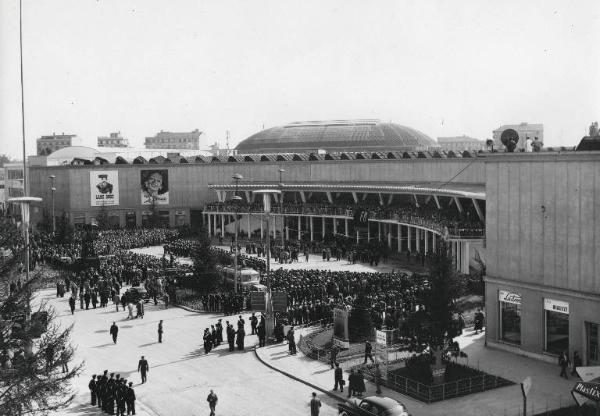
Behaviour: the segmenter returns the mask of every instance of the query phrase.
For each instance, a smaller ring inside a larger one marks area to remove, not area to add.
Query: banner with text
[[[91,202],[91,206],[110,206],[119,205],[119,196],[118,171],[90,171],[90,182]]]

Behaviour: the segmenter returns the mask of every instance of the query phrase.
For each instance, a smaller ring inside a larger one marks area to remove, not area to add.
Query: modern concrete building
[[[145,137],[145,149],[178,149],[199,150],[200,137],[204,133],[196,129],[191,132],[166,132],[162,130],[153,137]]]
[[[571,356],[575,350],[579,352],[585,365],[600,365],[600,214],[600,152],[544,152],[540,153],[505,153],[486,158],[486,253],[487,275],[486,279],[487,345],[557,363],[557,354],[567,350]]]
[[[58,135],[54,133],[52,135],[42,136],[37,139],[37,155],[48,155],[55,151],[65,147],[79,145],[82,141],[75,135],[63,134]]]
[[[442,150],[447,152],[450,151],[461,152],[465,150],[469,151],[473,151],[486,150],[487,148],[486,141],[474,138],[464,135],[460,136],[450,137],[438,137],[437,141]]]
[[[103,136],[97,137],[97,143],[98,147],[121,148],[127,148],[129,145],[128,139],[122,137],[120,132],[112,132],[109,137]]]
[[[517,124],[511,124],[503,125],[493,131],[494,148],[501,150],[505,148],[505,147],[502,141],[503,135],[507,137],[515,137],[517,141],[515,152],[523,152],[521,151],[530,152],[531,150],[531,144],[536,138],[543,143],[544,139],[544,133],[543,124],[531,124],[524,122]]]

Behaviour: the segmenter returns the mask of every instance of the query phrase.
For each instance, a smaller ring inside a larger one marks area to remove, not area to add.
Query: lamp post
[[[52,234],[55,235],[56,228],[55,219],[55,193],[56,189],[54,185],[55,185],[55,180],[56,176],[54,175],[50,175],[49,177],[51,181],[51,188],[52,218]]]
[[[284,235],[285,227],[285,218],[283,214],[283,188],[282,176],[285,171],[285,169],[279,169],[279,176],[280,198],[280,204],[279,204],[282,228],[281,226],[281,240],[282,250],[284,249],[285,245]]]
[[[271,195],[281,194],[280,190],[267,189],[265,190],[257,190],[252,192],[255,194],[262,194],[263,198],[264,214],[266,221],[267,230],[266,245],[266,276],[267,290],[265,299],[266,321],[265,333],[267,338],[273,334],[275,325],[274,318],[272,296],[270,276],[270,227],[269,223],[271,208]]]
[[[244,178],[241,174],[237,173],[232,176],[235,182],[235,191],[233,199],[235,206],[235,238],[234,242],[235,246],[234,271],[234,292],[237,293],[238,291],[238,258],[239,254],[238,245],[239,223],[238,218],[239,205],[238,205],[242,198],[237,195],[239,181]]]

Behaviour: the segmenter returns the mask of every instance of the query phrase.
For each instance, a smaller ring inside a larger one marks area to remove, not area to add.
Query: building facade
[[[196,129],[191,132],[167,132],[161,131],[154,136],[145,138],[145,149],[179,149],[198,150],[200,147],[200,137],[204,133]]]
[[[48,155],[55,151],[63,148],[77,145],[81,142],[79,138],[75,135],[63,134],[58,135],[54,133],[52,135],[42,136],[37,139],[37,155]]]
[[[580,353],[585,365],[600,365],[600,221],[598,213],[600,206],[600,152],[537,153],[503,154],[488,158],[486,162],[486,257],[487,274],[486,279],[487,345],[556,363],[558,355],[564,351]]]
[[[108,137],[104,136],[97,137],[97,146],[100,147],[125,148],[129,146],[128,139],[122,137],[120,132],[112,132]]]
[[[464,136],[448,137],[438,137],[437,140],[442,150],[447,152],[450,151],[473,151],[486,150],[487,148],[486,141],[470,137],[463,135]]]

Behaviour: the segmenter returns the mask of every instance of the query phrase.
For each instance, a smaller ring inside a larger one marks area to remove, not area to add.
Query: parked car
[[[138,287],[128,289],[125,293],[125,298],[127,303],[128,302],[137,303],[140,299],[146,302],[149,300],[149,295],[145,288]]]
[[[338,404],[338,412],[340,416],[410,416],[404,405],[390,398],[374,396],[363,398],[352,398],[344,403]]]

